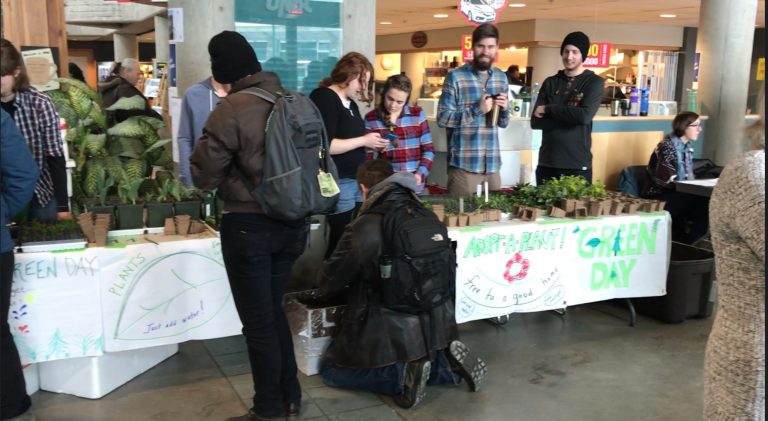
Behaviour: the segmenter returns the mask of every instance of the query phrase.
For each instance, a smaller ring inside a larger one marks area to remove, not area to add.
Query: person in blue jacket
[[[13,217],[31,201],[39,175],[39,169],[33,158],[26,141],[10,115],[4,110],[0,109],[0,215],[1,219],[0,232],[0,283],[2,287],[0,298],[1,306],[0,367],[2,378],[0,382],[0,419],[35,420],[34,415],[28,412],[32,401],[27,394],[19,356],[13,340],[7,320],[9,311],[14,262],[13,244],[8,227]]]

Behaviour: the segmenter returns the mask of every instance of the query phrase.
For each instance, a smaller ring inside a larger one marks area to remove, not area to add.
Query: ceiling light
[[[508,7],[515,8],[520,8],[528,6],[524,3],[512,3],[508,5]]]
[[[662,18],[675,18],[678,16],[674,14],[660,14],[659,16]]]
[[[380,24],[383,25],[391,25],[392,23],[393,22],[385,21],[381,21]]]
[[[435,18],[448,18],[449,15],[447,14],[436,14],[432,16]]]

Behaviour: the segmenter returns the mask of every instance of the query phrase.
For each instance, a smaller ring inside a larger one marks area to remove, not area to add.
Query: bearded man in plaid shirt
[[[498,135],[498,128],[508,126],[509,114],[507,97],[508,85],[506,74],[492,65],[498,51],[499,36],[498,29],[489,23],[477,26],[472,35],[473,61],[465,64],[448,73],[438,105],[438,125],[447,129],[448,157],[448,191],[454,195],[470,195],[474,193],[478,184],[488,182],[489,190],[499,190],[501,186],[499,170],[501,165]],[[497,121],[486,123],[494,105],[500,108]]]

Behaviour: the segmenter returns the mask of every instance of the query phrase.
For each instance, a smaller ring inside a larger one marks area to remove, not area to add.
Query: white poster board
[[[169,32],[169,42],[171,43],[184,42],[184,31],[183,12],[183,8],[168,8]]]
[[[457,243],[456,315],[457,323],[500,316],[512,313],[560,309],[567,306],[616,298],[666,295],[666,277],[670,251],[669,215],[665,212],[623,216],[614,216],[595,219],[550,219],[531,223],[513,222],[450,230],[449,234]]]
[[[99,288],[98,249],[87,249],[82,251],[55,253],[16,253],[8,322],[23,364],[68,358],[103,355],[103,342]]]
[[[55,80],[58,76],[58,69],[55,63],[52,52],[50,48],[43,48],[39,49],[21,51],[22,57],[29,81],[32,86],[41,91],[45,91],[54,90],[59,88],[59,82]]]
[[[207,239],[136,245],[120,250],[106,250],[100,257],[102,278],[100,294],[102,301],[105,344],[105,350],[111,352],[183,342],[189,340],[230,336],[240,334],[242,328],[235,309],[221,254],[220,240],[216,238]]]

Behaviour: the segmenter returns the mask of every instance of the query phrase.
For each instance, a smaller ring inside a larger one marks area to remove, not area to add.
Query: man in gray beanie
[[[542,130],[542,140],[536,172],[536,181],[538,185],[551,178],[559,178],[566,175],[581,175],[592,183],[592,160],[591,145],[592,121],[599,107],[604,88],[604,80],[583,66],[591,45],[588,36],[582,32],[574,32],[567,35],[562,42],[560,51],[564,69],[544,80],[531,117],[531,128]]]
[[[284,290],[294,262],[304,251],[308,227],[305,220],[281,221],[267,217],[249,191],[262,183],[266,122],[273,105],[257,96],[241,92],[253,86],[274,93],[283,90],[277,75],[271,72],[263,72],[255,53],[244,37],[236,32],[225,31],[211,38],[209,49],[213,78],[220,83],[232,85],[230,91],[212,111],[189,160],[194,185],[204,190],[218,189],[218,195],[225,202],[220,232],[223,258],[235,305],[242,323],[250,360],[255,392],[252,407],[247,414],[229,419],[242,421],[276,419],[300,415],[301,393],[291,333],[282,306]]]

